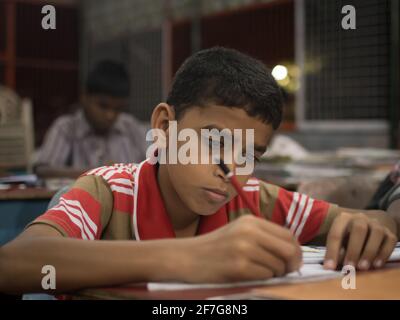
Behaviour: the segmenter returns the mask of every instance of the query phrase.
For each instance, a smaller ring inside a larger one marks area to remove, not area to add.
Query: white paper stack
[[[314,264],[323,263],[326,251],[326,247],[320,246],[322,247],[316,246],[302,246],[303,256],[303,260],[304,264]],[[389,259],[389,261],[400,261],[400,242],[398,242],[395,249],[394,250]]]

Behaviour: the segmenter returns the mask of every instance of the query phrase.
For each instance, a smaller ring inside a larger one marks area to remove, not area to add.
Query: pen
[[[248,208],[251,210],[254,215],[258,217],[262,217],[262,216],[259,210],[248,198],[241,187],[236,177],[233,172],[229,170],[229,169],[223,161],[221,158],[217,163],[218,165],[224,173],[226,178],[228,178],[230,182],[233,186],[239,195],[243,200]],[[300,269],[297,272],[299,276],[302,276]]]
[[[243,200],[248,208],[251,210],[254,215],[258,217],[262,217],[260,212],[258,208],[251,202],[245,194],[238,181],[236,176],[229,169],[223,161],[221,158],[218,164],[220,168],[221,168],[225,175],[233,186],[239,195]]]

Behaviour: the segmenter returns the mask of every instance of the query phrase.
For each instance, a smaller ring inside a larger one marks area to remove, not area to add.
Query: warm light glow
[[[288,74],[288,71],[286,67],[282,65],[277,65],[273,68],[272,73],[273,77],[278,81],[282,80],[286,78]]]

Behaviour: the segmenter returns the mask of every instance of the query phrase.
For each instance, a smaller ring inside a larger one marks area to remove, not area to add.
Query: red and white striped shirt
[[[65,194],[61,198],[59,204],[49,210],[32,223],[45,223],[52,226],[65,236],[87,240],[110,239],[131,239],[140,240],[170,238],[176,237],[163,202],[157,182],[157,167],[146,160],[139,164],[120,164],[93,169],[77,180],[76,184]],[[288,191],[255,178],[250,178],[243,188],[246,194],[259,208],[265,218],[290,229],[302,244],[311,240],[321,232],[321,227],[329,214],[338,214],[338,207],[323,201],[315,200],[306,195]],[[198,234],[203,234],[219,228],[241,215],[251,213],[240,196],[236,196],[211,216],[201,216],[198,230]]]

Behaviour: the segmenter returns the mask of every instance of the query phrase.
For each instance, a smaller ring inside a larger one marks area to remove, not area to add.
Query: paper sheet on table
[[[303,263],[306,264],[315,264],[322,263],[324,260],[326,249],[326,247],[308,246],[302,246],[303,256]],[[389,261],[400,261],[400,242],[398,242],[396,246],[389,259]]]
[[[175,283],[170,283],[152,282],[147,284],[148,291],[166,290],[164,291],[200,289],[210,289],[227,288],[251,286],[272,285],[293,283],[308,282],[316,281],[334,278],[341,276],[341,272],[337,271],[326,270],[319,264],[306,264],[301,269],[301,274],[294,272],[290,273],[283,277],[279,277],[266,280],[262,280],[230,283],[218,284],[213,283],[199,284]]]
[[[317,281],[343,276],[340,271],[325,270],[320,263],[322,263],[324,259],[326,248],[324,247],[308,246],[302,246],[303,254],[303,260],[304,264],[301,270],[301,274],[294,272],[290,273],[283,277],[279,277],[266,280],[262,280],[241,282],[218,284],[213,283],[199,284],[151,282],[146,285],[149,291],[163,290],[167,291],[180,290],[203,289],[210,289],[227,288],[251,286],[273,285]],[[389,261],[400,261],[400,242],[398,242],[395,249],[390,257]]]

